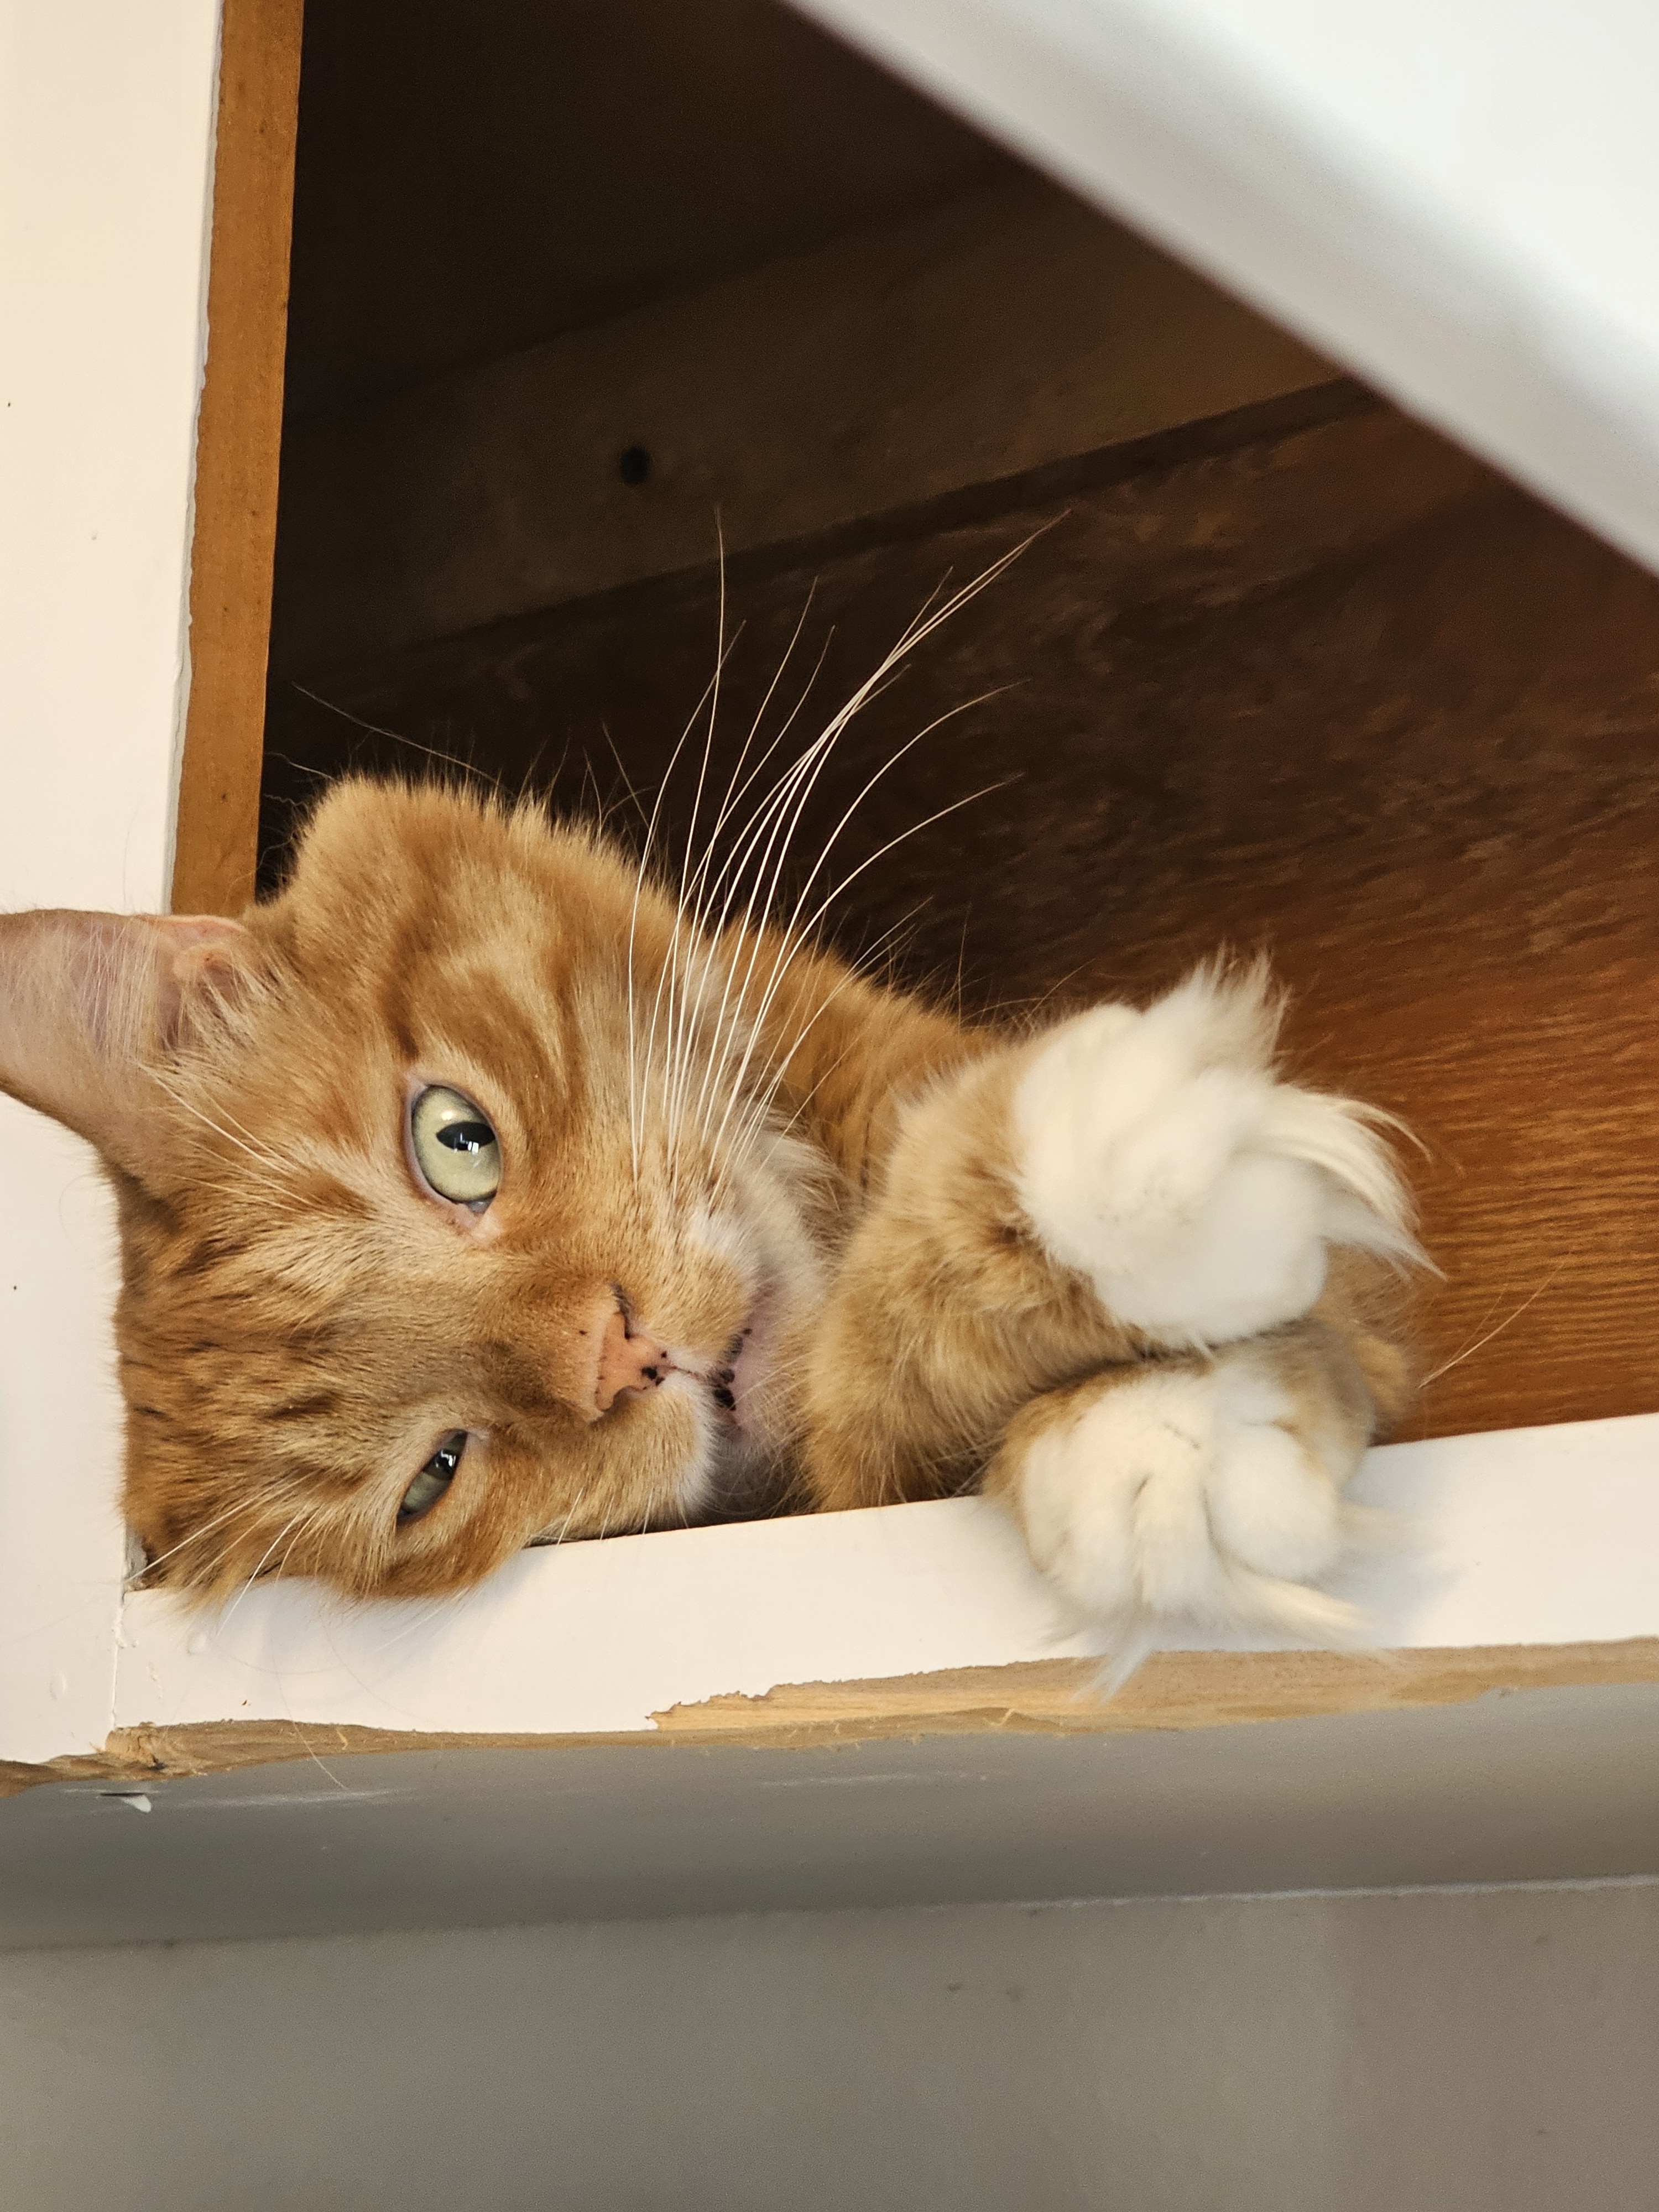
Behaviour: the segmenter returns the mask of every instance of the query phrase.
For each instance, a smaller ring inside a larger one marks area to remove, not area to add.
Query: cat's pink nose
[[[596,1413],[609,1412],[622,1392],[654,1389],[670,1370],[667,1351],[647,1334],[630,1332],[623,1312],[614,1304],[604,1326],[592,1399]]]

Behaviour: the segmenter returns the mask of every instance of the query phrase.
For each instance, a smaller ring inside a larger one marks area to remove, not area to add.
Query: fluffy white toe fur
[[[1290,1398],[1256,1351],[1242,1347],[1207,1368],[1154,1366],[1104,1386],[1081,1410],[1033,1438],[1010,1492],[1033,1557],[1081,1615],[1124,1633],[1173,1617],[1211,1626],[1269,1626],[1314,1641],[1350,1641],[1359,1626],[1352,1607],[1305,1583],[1331,1571],[1348,1544],[1340,1492],[1358,1460],[1358,1449],[1300,1425]]]
[[[1206,1346],[1252,1334],[1304,1315],[1321,1295],[1328,1245],[1346,1243],[1401,1260],[1416,1256],[1406,1195],[1368,1109],[1274,1081],[1272,1059],[1280,1011],[1260,969],[1232,979],[1205,969],[1144,1012],[1118,1005],[1097,1007],[1058,1029],[1023,1076],[1014,1102],[1022,1202],[1039,1235],[1058,1259],[1091,1277],[1103,1302],[1121,1319],[1167,1346]]]

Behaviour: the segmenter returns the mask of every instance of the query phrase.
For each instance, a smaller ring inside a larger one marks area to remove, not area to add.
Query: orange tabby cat
[[[1114,1005],[1015,1036],[964,1025],[764,925],[765,820],[744,858],[701,867],[675,898],[592,832],[452,791],[350,781],[322,800],[283,892],[237,920],[26,914],[0,922],[0,1085],[92,1139],[117,1189],[125,1262],[117,1328],[129,1420],[125,1507],[159,1581],[213,1595],[268,1572],[316,1575],[355,1595],[449,1591],[476,1582],[528,1542],[694,1522],[781,1498],[835,1509],[985,1486],[1007,1499],[1036,1559],[1081,1613],[1122,1632],[1166,1613],[1340,1633],[1345,1610],[1316,1587],[1349,1540],[1341,1493],[1365,1446],[1407,1397],[1406,1362],[1386,1323],[1390,1267],[1413,1254],[1403,1192],[1364,1109],[1274,1081],[1275,1006],[1261,976],[1201,973],[1144,1012]]]

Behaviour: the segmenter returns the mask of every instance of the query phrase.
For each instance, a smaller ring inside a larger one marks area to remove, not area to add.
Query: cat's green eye
[[[402,1498],[397,1517],[400,1526],[418,1519],[429,1510],[447,1492],[459,1467],[468,1439],[465,1431],[450,1433],[414,1479]]]
[[[501,1183],[501,1153],[495,1133],[476,1104],[464,1095],[446,1086],[434,1085],[422,1090],[413,1100],[410,1120],[410,1148],[417,1170],[432,1191],[442,1198],[481,1212],[495,1194]]]

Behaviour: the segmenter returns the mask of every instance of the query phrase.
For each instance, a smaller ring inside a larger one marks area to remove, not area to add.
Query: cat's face
[[[698,963],[667,902],[649,890],[636,904],[634,866],[583,836],[444,793],[356,785],[337,787],[315,817],[283,896],[207,944],[147,1093],[138,1133],[114,1141],[125,1267],[118,1328],[129,1423],[127,1511],[159,1580],[222,1592],[270,1571],[319,1575],[353,1594],[436,1592],[473,1583],[532,1539],[660,1527],[719,1511],[775,1467],[793,1424],[791,1376],[821,1289],[819,1169],[751,1110],[761,1073],[722,1000],[724,968]]]

